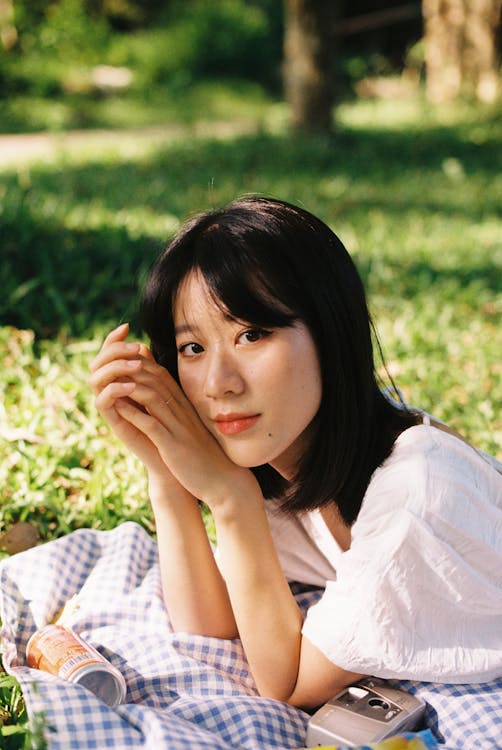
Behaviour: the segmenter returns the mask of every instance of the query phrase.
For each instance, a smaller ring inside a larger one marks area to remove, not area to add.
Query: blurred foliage
[[[282,54],[282,7],[270,0],[222,0],[216,4],[209,0],[173,0],[169,3],[120,1],[58,0],[31,3],[26,0],[14,0],[17,45],[0,53],[0,133],[48,129],[83,128],[95,126],[125,126],[136,124],[139,112],[154,122],[186,119],[184,98],[190,98],[193,87],[223,78],[231,89],[248,81],[258,89],[278,92],[280,85],[280,65]]]
[[[192,0],[188,7],[186,4],[178,5],[174,22],[170,28],[171,33],[166,45],[166,49],[172,46],[174,53],[171,59],[171,64],[190,73],[194,78],[206,76],[213,77],[237,77],[269,83],[275,78],[270,72],[277,69],[281,59],[281,46],[271,34],[267,16],[259,6],[248,3],[243,0],[220,0],[217,4],[206,0]],[[170,70],[170,78],[175,71]]]
[[[79,0],[58,0],[32,3],[27,0],[14,0],[14,20],[18,35],[18,44],[0,57],[0,71],[3,93],[30,91],[48,96],[63,92],[66,80],[73,69],[83,69],[99,64],[131,66],[138,86],[149,84],[187,84],[200,77],[239,77],[267,83],[277,82],[277,69],[281,56],[277,14],[270,19],[261,5],[240,0],[172,2],[166,6],[152,2],[147,15],[147,5],[128,0],[102,3]],[[113,20],[119,17],[138,26],[120,32],[113,28]]]

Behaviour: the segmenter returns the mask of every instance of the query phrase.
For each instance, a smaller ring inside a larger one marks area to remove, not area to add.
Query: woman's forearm
[[[156,521],[159,555],[164,599],[174,630],[224,638],[233,638],[238,635],[225,583],[217,567],[197,501],[188,493],[169,493],[169,498],[165,497],[162,487],[150,487],[150,495]]]
[[[306,709],[314,708],[327,700],[344,687],[358,679],[360,675],[340,668],[332,663],[301,634],[303,618],[282,571],[271,536],[262,498],[240,497],[240,502],[225,503],[213,509],[218,536],[218,544],[221,563],[240,636],[260,695],[284,701]]]
[[[219,555],[240,637],[254,678],[261,695],[287,701],[294,691],[298,675],[301,645],[302,616],[282,571],[271,536],[262,497],[255,497],[240,498],[240,503],[232,502],[213,509],[218,537]]]

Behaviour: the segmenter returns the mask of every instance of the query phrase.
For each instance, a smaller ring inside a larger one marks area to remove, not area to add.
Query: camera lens
[[[377,709],[388,710],[390,706],[389,705],[386,701],[380,698],[373,698],[369,699],[368,704],[369,705],[373,708]]]

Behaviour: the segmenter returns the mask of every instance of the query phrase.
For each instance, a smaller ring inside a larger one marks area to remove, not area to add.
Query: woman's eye
[[[199,344],[191,342],[191,343],[184,344],[178,347],[179,354],[188,357],[192,357],[197,355],[203,352],[203,347]]]
[[[271,331],[268,331],[263,329],[255,328],[243,332],[239,337],[242,343],[253,343],[266,338],[271,335]]]

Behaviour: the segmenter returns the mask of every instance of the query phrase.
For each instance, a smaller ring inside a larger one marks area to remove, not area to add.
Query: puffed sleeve
[[[390,461],[378,474],[365,498],[360,518],[355,524],[351,548],[338,560],[336,580],[329,582],[320,601],[309,610],[302,633],[334,663],[347,670],[388,678],[394,677],[455,683],[490,680],[502,674],[502,538],[501,478],[491,468],[480,465],[481,460],[468,446],[445,444],[445,438],[434,436],[414,455],[407,435]]]

